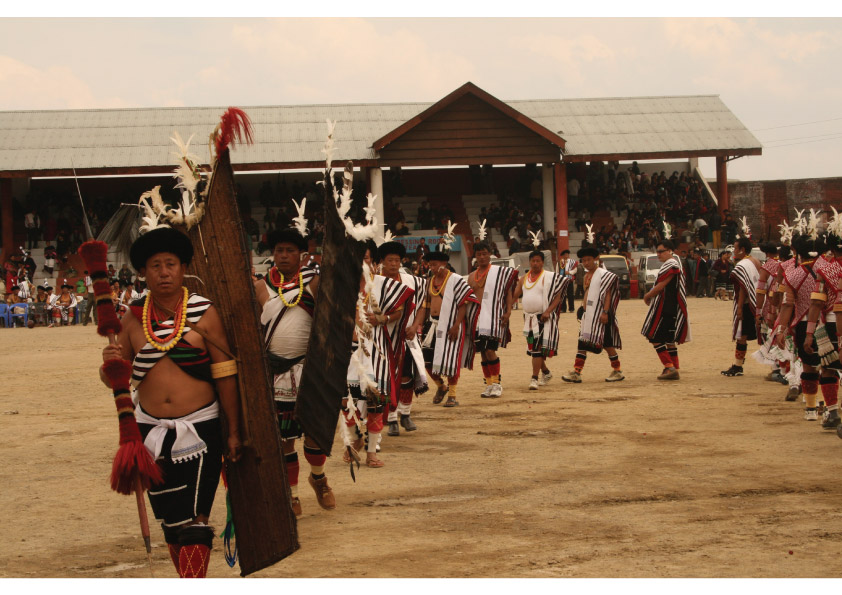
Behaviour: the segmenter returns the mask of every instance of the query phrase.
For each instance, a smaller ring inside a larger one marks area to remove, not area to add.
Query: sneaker
[[[539,386],[537,378],[531,378],[529,386],[529,390],[538,390]]]
[[[493,387],[494,385],[490,383],[486,385],[485,389],[481,394],[481,398],[488,398],[493,397]]]
[[[787,394],[784,401],[792,402],[796,401],[801,391],[798,386],[791,386],[788,390]]]
[[[668,368],[664,368],[663,372],[656,378],[659,380],[676,380],[680,379],[680,375],[678,370],[673,367]]]
[[[777,382],[781,382],[785,380],[778,370],[774,370],[765,376],[765,381]]]
[[[562,376],[562,380],[566,382],[578,383],[582,383],[581,374],[575,370],[563,375]]]
[[[834,409],[835,410],[826,410],[822,418],[822,428],[829,430],[835,430],[842,422],[839,415],[838,410]]]
[[[299,497],[293,497],[291,500],[291,506],[292,510],[297,518],[302,516],[303,513]]]
[[[553,376],[551,372],[543,373],[543,371],[539,380],[539,385],[542,386],[547,385],[549,381],[553,378]]]
[[[400,425],[404,427],[404,429],[408,432],[417,430],[417,427],[411,419],[409,414],[405,415],[400,415]]]
[[[326,476],[316,481],[313,477],[311,473],[308,477],[308,482],[314,490],[316,494],[318,503],[323,509],[330,510],[336,508],[336,502],[332,490],[328,485]]]
[[[727,370],[721,371],[722,375],[731,377],[738,376],[743,376],[743,367],[738,365],[734,364]]]
[[[816,408],[805,408],[804,420],[809,421],[818,421],[818,416]]]
[[[496,383],[492,385],[492,391],[490,396],[494,398],[498,398],[502,396],[503,390],[502,386],[500,383]]]
[[[397,421],[388,422],[388,429],[387,436],[399,436],[400,434],[398,423]]]
[[[620,370],[612,370],[612,373],[604,380],[607,382],[615,382],[624,380],[625,376],[623,374]]]

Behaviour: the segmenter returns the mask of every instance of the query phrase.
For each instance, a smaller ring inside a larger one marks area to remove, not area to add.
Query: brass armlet
[[[825,293],[816,292],[812,292],[810,298],[812,299],[810,300],[827,301],[827,294]]]
[[[238,373],[236,360],[232,359],[217,363],[210,364],[211,376],[213,379],[217,379],[232,376]]]
[[[836,312],[842,312],[842,303],[836,303],[838,304],[834,304],[833,311]]]

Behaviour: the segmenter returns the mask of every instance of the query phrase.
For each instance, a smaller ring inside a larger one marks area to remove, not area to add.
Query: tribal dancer
[[[520,280],[514,292],[513,299],[523,298],[522,303],[524,315],[524,328],[523,332],[527,339],[527,354],[532,360],[532,374],[528,390],[538,390],[539,385],[545,385],[551,374],[546,364],[546,358],[555,356],[558,346],[559,331],[558,326],[559,307],[569,280],[566,276],[544,270],[544,253],[536,249],[530,253],[530,269]],[[539,382],[539,373],[543,376]]]
[[[815,269],[821,250],[821,241],[818,237],[818,231],[814,220],[809,233],[802,233],[794,237],[793,245],[801,265],[784,271],[784,299],[777,322],[777,344],[780,349],[785,349],[785,333],[788,332],[794,336],[795,347],[802,364],[801,383],[805,405],[804,419],[809,422],[818,420],[817,404],[819,387],[819,368],[822,362],[816,341],[817,321],[809,322],[808,317],[813,299],[817,299],[818,275]],[[815,219],[814,212],[811,218]]]
[[[397,369],[401,370],[400,377],[400,386],[396,408],[390,408],[387,419],[389,436],[400,436],[399,424],[407,431],[414,431],[418,428],[410,417],[413,396],[422,394],[428,390],[428,385],[420,339],[421,331],[426,314],[424,305],[426,300],[427,280],[402,271],[401,262],[407,253],[405,247],[398,242],[386,241],[378,248],[381,264],[381,274],[385,277],[402,283],[413,291],[414,308],[408,315],[406,319],[405,347]]]
[[[786,240],[782,237],[782,246],[780,247],[781,263],[777,278],[776,301],[778,316],[774,324],[773,341],[774,349],[781,354],[782,370],[789,387],[785,400],[793,403],[802,394],[801,381],[801,375],[804,370],[796,348],[793,335],[786,328],[784,334],[786,347],[782,349],[778,348],[777,321],[780,317],[780,311],[783,304],[786,287],[784,281],[786,273],[798,267],[798,260],[790,245],[792,238],[793,228],[789,228]]]
[[[566,382],[581,383],[581,373],[585,364],[588,352],[599,354],[604,348],[608,354],[612,372],[604,381],[609,382],[616,382],[624,379],[617,351],[622,345],[616,315],[620,300],[618,276],[604,268],[599,267],[599,253],[595,248],[587,247],[578,251],[577,256],[585,269],[584,282],[584,296],[583,304],[579,311],[580,325],[578,348],[573,371],[561,377]]]
[[[503,391],[501,382],[500,361],[496,351],[501,347],[505,347],[510,339],[509,320],[513,303],[512,294],[518,280],[518,272],[514,268],[490,264],[491,252],[489,245],[483,241],[486,236],[485,221],[481,221],[479,228],[479,242],[474,245],[474,253],[477,263],[477,269],[469,275],[467,281],[480,303],[480,308],[475,347],[481,358],[482,370],[486,387],[480,396],[484,398],[496,398],[501,396]]]
[[[208,299],[189,293],[182,285],[185,273],[193,255],[192,245],[185,235],[169,227],[160,227],[140,236],[131,247],[131,265],[146,277],[149,288],[148,297],[133,303],[123,319],[119,343],[103,348],[103,360],[133,358],[132,383],[137,392],[138,406],[135,414],[144,443],[163,471],[164,483],[153,487],[148,494],[156,519],[160,520],[172,560],[181,578],[205,577],[214,533],[207,524],[222,469],[224,445],[219,411],[221,405],[228,427],[227,454],[231,461],[240,457],[239,412],[234,362],[227,355],[229,348],[219,315]],[[108,381],[101,369],[100,376],[107,386]]]
[[[302,267],[302,256],[308,252],[308,241],[298,229],[273,230],[267,239],[273,251],[274,264],[265,277],[254,282],[257,299],[262,308],[261,322],[274,385],[274,396],[284,456],[291,492],[291,505],[296,516],[301,516],[302,510],[298,493],[299,461],[294,441],[303,437],[303,431],[294,415],[299,386],[310,334],[320,278],[312,268]],[[315,491],[318,503],[325,510],[335,509],[335,497],[325,475],[326,454],[309,438],[304,437],[304,456],[310,466],[308,482]]]
[[[644,302],[650,307],[641,332],[654,347],[664,368],[657,380],[676,380],[680,378],[677,345],[691,341],[690,329],[686,301],[686,285],[680,262],[673,252],[674,246],[670,239],[665,239],[657,244],[657,255],[662,264],[654,287],[644,295]]]
[[[735,363],[729,368],[721,372],[722,375],[731,377],[743,375],[743,367],[745,362],[748,340],[757,340],[758,334],[756,315],[758,311],[756,292],[762,266],[758,260],[750,255],[752,244],[748,236],[747,226],[743,228],[745,236],[737,239],[734,249],[734,255],[737,262],[731,274],[731,278],[736,291],[733,309],[732,340],[736,340]]]
[[[348,384],[350,393],[364,413],[367,439],[367,451],[366,466],[374,468],[384,467],[384,463],[377,455],[383,424],[384,409],[387,405],[396,406],[399,383],[398,364],[405,348],[405,336],[407,320],[414,312],[413,291],[401,282],[374,273],[378,251],[373,241],[369,240],[369,246],[365,252],[363,272],[360,282],[360,297],[357,307],[354,337],[354,350],[348,370]],[[354,421],[345,421],[348,426],[354,425]]]
[[[424,324],[422,348],[427,374],[438,387],[432,403],[439,404],[447,396],[444,407],[453,407],[459,404],[456,398],[457,384],[462,367],[473,368],[474,344],[472,340],[477,324],[479,303],[470,287],[461,276],[451,273],[446,267],[449,257],[447,252],[437,250],[424,255],[432,274],[424,310],[430,315]],[[443,383],[442,377],[447,377],[448,384]]]
[[[781,361],[770,353],[774,338],[773,333],[774,321],[777,317],[777,276],[781,266],[778,247],[773,242],[766,242],[759,245],[760,250],[764,252],[766,259],[761,268],[756,289],[756,324],[760,331],[758,341],[762,347],[752,355],[758,362],[772,367],[772,371],[766,376],[766,380],[785,383],[786,382],[781,371]]]
[[[836,429],[840,427],[841,420],[838,411],[839,372],[842,368],[839,358],[839,329],[838,312],[842,312],[842,293],[839,288],[842,281],[842,222],[834,208],[834,219],[829,223],[827,232],[823,240],[822,249],[828,248],[832,253],[831,257],[819,256],[813,269],[817,275],[815,292],[811,294],[811,304],[807,320],[808,327],[804,345],[804,350],[811,355],[815,354],[819,355],[821,370],[820,387],[826,407],[822,424],[823,429]],[[815,333],[809,332],[815,326]]]

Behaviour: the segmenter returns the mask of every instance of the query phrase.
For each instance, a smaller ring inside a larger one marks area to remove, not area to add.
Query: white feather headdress
[[[672,227],[666,222],[664,222],[664,239],[668,240],[672,238]]]
[[[483,219],[480,223],[479,221],[478,237],[480,241],[484,241],[487,236],[486,223],[487,219]]]
[[[842,238],[842,218],[836,210],[832,205],[831,208],[833,212],[833,216],[828,223],[827,228],[827,232],[833,234],[838,238]]]
[[[789,225],[785,219],[779,226],[781,238],[781,244],[787,246],[791,244],[792,239],[795,228]]]
[[[794,229],[796,233],[801,234],[806,233],[807,227],[807,223],[804,217],[804,213],[805,209],[799,210],[795,209],[796,213],[796,217],[793,222]]]
[[[741,221],[741,228],[743,235],[742,237],[750,239],[751,235],[749,226],[747,222],[747,217],[743,216],[740,221]],[[740,237],[739,235],[736,237]]]
[[[538,233],[531,231],[528,232],[532,239],[531,242],[536,250],[537,250],[540,245],[541,241],[541,240],[538,235]]]
[[[451,252],[451,247],[455,240],[455,233],[456,223],[452,223],[448,219],[447,231],[443,235],[441,240],[442,252]]]
[[[162,222],[161,218],[165,216],[167,209],[160,195],[160,185],[140,195],[138,204],[142,211],[142,223],[139,229],[140,233],[144,234],[158,228],[169,227],[167,224]]]
[[[178,150],[173,152],[177,165],[172,176],[178,181],[176,188],[182,188],[181,200],[177,207],[168,209],[165,217],[170,223],[178,225],[182,224],[186,226],[188,230],[198,223],[204,215],[205,204],[198,191],[198,185],[201,180],[201,173],[197,165],[199,158],[189,152],[189,148],[193,135],[185,143],[178,132],[175,130],[170,140],[175,144]]]
[[[593,226],[592,224],[586,224],[587,231],[586,236],[587,241],[590,245],[594,243],[595,234],[592,230]]]
[[[306,197],[303,197],[300,204],[293,199],[291,199],[297,211],[297,217],[292,219],[295,227],[301,236],[306,238],[308,234],[307,224],[308,220],[304,217],[306,208]]]
[[[819,233],[819,226],[820,222],[818,217],[818,213],[814,209],[810,209],[810,214],[809,219],[807,225],[807,232],[812,240],[817,240]]]

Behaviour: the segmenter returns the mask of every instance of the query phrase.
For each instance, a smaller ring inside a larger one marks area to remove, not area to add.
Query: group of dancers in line
[[[433,403],[456,408],[461,369],[471,369],[478,351],[485,385],[481,398],[499,398],[503,392],[498,351],[511,341],[509,321],[513,305],[520,299],[524,316],[523,331],[533,368],[528,390],[539,390],[553,378],[546,361],[558,352],[560,304],[570,282],[569,273],[544,269],[544,253],[536,248],[529,256],[530,270],[521,277],[514,268],[490,264],[491,252],[483,237],[473,248],[478,267],[465,279],[447,267],[453,235],[449,230],[438,248],[426,255],[430,277],[417,277],[400,268],[406,249],[398,241],[368,242],[360,280],[346,397],[340,422],[346,463],[355,459],[374,469],[385,466],[379,455],[382,430],[393,436],[418,429],[411,417],[412,400],[434,386]],[[148,492],[156,519],[160,519],[179,576],[205,576],[213,534],[207,523],[218,482],[223,453],[237,461],[240,450],[235,370],[219,315],[209,300],[183,289],[183,280],[194,251],[186,235],[171,228],[158,228],[141,235],[132,246],[131,263],[147,280],[148,293],[132,303],[124,318],[119,344],[105,347],[102,359],[126,358],[133,362],[132,384],[137,393],[136,419],[145,443],[165,469],[165,483]],[[839,360],[835,317],[840,308],[842,269],[842,222],[836,216],[824,234],[817,233],[815,222],[798,221],[795,236],[784,234],[782,246],[762,245],[769,259],[762,265],[750,256],[752,246],[748,237],[739,238],[734,252],[739,260],[733,274],[739,290],[734,305],[733,337],[737,340],[736,363],[723,374],[740,376],[749,339],[762,341],[761,355],[776,366],[777,375],[793,374],[799,365],[807,419],[816,419],[818,385],[826,405],[823,427],[839,427],[837,395]],[[334,510],[337,501],[325,475],[326,454],[303,431],[294,413],[319,290],[319,272],[307,260],[308,240],[299,228],[274,230],[268,239],[273,252],[273,267],[253,286],[261,311],[261,328],[272,375],[275,405],[294,513],[302,515],[296,440],[303,440],[303,455],[310,468],[307,478],[321,509]],[[561,377],[566,382],[581,383],[587,355],[607,351],[611,369],[607,383],[624,380],[618,353],[622,346],[617,318],[620,296],[617,276],[599,265],[598,250],[587,246],[577,253],[585,271],[578,341],[573,370]],[[654,348],[663,368],[657,380],[679,381],[678,345],[690,340],[684,273],[671,239],[663,239],[656,248],[661,265],[655,285],[643,298],[649,309],[641,331]],[[222,439],[220,409],[226,413],[227,445]]]
[[[736,291],[733,309],[732,339],[736,341],[735,362],[721,374],[731,377],[742,376],[749,341],[757,341],[761,348],[752,355],[757,361],[773,367],[766,380],[788,384],[786,401],[796,401],[800,395],[805,406],[804,420],[816,422],[821,414],[821,428],[835,431],[841,436],[838,397],[840,365],[837,317],[842,310],[842,219],[832,207],[833,215],[824,226],[818,213],[812,209],[807,217],[799,210],[793,225],[782,222],[780,244],[765,242],[758,246],[767,257],[763,264],[751,256],[752,242],[744,219],[742,237],[738,238],[734,248],[736,265],[731,275]]]

